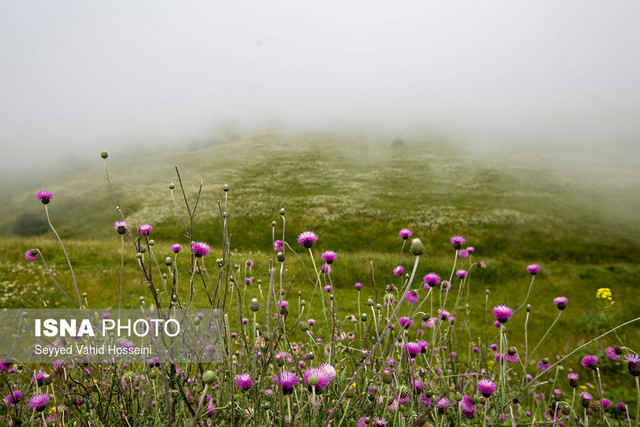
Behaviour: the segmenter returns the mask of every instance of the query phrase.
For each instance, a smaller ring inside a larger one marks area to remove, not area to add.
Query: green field
[[[640,278],[640,222],[636,214],[640,202],[632,197],[636,181],[621,170],[610,170],[593,163],[567,168],[550,158],[531,158],[515,151],[498,159],[436,138],[405,136],[404,145],[394,146],[387,137],[264,134],[248,137],[222,136],[184,151],[177,149],[154,152],[111,152],[107,161],[112,181],[130,225],[153,224],[154,251],[161,265],[173,242],[189,246],[171,198],[168,183],[177,181],[173,164],[178,164],[188,197],[193,201],[202,178],[204,185],[194,228],[194,239],[211,243],[214,254],[207,259],[207,269],[215,274],[216,244],[222,240],[218,201],[223,197],[222,184],[230,185],[228,211],[234,263],[243,266],[246,259],[254,260],[253,278],[268,284],[267,272],[271,255],[272,221],[277,221],[276,235],[283,233],[279,209],[286,208],[286,239],[294,249],[302,249],[294,240],[299,232],[310,229],[321,236],[314,250],[318,263],[321,250],[334,250],[339,254],[332,273],[335,296],[341,315],[357,312],[354,282],[364,282],[362,301],[376,296],[370,270],[373,262],[379,302],[396,263],[402,242],[397,232],[407,226],[427,247],[418,270],[419,278],[432,271],[448,278],[454,253],[447,239],[456,233],[466,236],[468,245],[476,248],[472,261],[484,260],[488,267],[471,275],[471,303],[473,332],[484,337],[485,290],[490,290],[489,306],[505,303],[517,307],[524,298],[530,279],[525,267],[533,262],[542,265],[531,296],[530,341],[540,337],[557,314],[552,298],[563,295],[570,299],[567,309],[543,346],[545,356],[561,354],[612,326],[637,315],[640,299],[636,288]],[[40,248],[67,293],[74,294],[70,275],[61,251],[46,223],[43,208],[33,195],[45,187],[57,195],[49,206],[52,220],[67,246],[81,292],[86,292],[90,307],[117,307],[120,272],[120,239],[111,226],[119,218],[98,153],[83,166],[43,183],[40,187],[15,191],[3,197],[0,209],[1,307],[69,306],[39,263],[27,263],[23,253],[34,246]],[[136,305],[142,283],[131,241],[125,243],[124,305]],[[297,315],[297,291],[310,300],[313,287],[299,261],[290,253],[287,264],[294,282],[290,300]],[[610,287],[615,303],[605,312],[595,297],[597,288]],[[640,342],[640,328],[627,328],[618,335],[631,347]],[[189,282],[187,256],[179,257],[180,283]],[[509,327],[521,331],[524,316],[516,316]],[[401,264],[409,271],[413,258],[405,251]],[[594,346],[599,351],[615,342],[612,336]],[[317,298],[312,307],[312,316],[323,317]],[[311,268],[308,252],[299,251],[307,268]],[[255,284],[246,290],[249,298],[259,293]],[[182,208],[182,194],[176,189],[176,198]]]

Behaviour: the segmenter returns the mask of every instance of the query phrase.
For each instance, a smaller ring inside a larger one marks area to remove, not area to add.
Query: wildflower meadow
[[[104,166],[103,191],[112,206],[110,222],[90,225],[108,231],[106,240],[63,239],[55,212],[68,202],[53,186],[29,197],[47,224],[46,236],[20,239],[20,261],[13,274],[23,283],[39,283],[24,295],[4,295],[3,307],[21,310],[0,352],[1,423],[5,425],[98,426],[309,426],[594,425],[640,425],[640,316],[617,297],[615,286],[606,283],[595,290],[553,285],[565,272],[552,259],[508,260],[484,253],[482,228],[497,231],[481,221],[463,227],[454,221],[428,228],[425,219],[394,213],[393,232],[379,221],[383,234],[370,238],[366,231],[331,230],[325,217],[309,215],[301,222],[289,218],[300,206],[288,204],[268,213],[271,222],[237,225],[235,204],[236,185],[208,186],[206,181],[184,177],[176,165],[172,181],[161,185],[162,216],[156,219],[151,209],[131,215],[127,210],[134,193],[109,172],[116,159],[104,150],[100,155]],[[13,340],[32,334],[30,309],[99,311],[103,320],[119,320],[124,310],[134,310],[141,321],[154,316],[165,322],[183,316],[193,319],[197,333],[190,350],[198,357],[212,356],[204,362],[185,362],[173,353],[146,355],[133,338],[145,340],[150,331],[136,337],[120,336],[113,346],[134,355],[126,360],[108,357],[99,351],[65,356],[60,349],[73,348],[79,326],[66,341],[52,332],[50,342],[37,350],[56,353],[50,364],[37,360],[31,347],[22,359],[15,356]],[[236,246],[235,236],[255,236],[244,229],[250,225],[260,228],[260,238],[244,239],[250,249]],[[88,276],[106,277],[109,285],[87,289]],[[343,250],[345,234],[362,249],[358,252]],[[215,218],[215,225],[204,231],[200,219]],[[205,320],[210,315],[221,323],[207,329]],[[85,254],[78,268],[76,253]],[[359,224],[357,211],[350,224]]]

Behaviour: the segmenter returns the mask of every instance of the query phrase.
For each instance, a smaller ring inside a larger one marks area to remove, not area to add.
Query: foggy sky
[[[332,130],[332,126],[353,124],[364,128],[419,126],[457,135],[486,144],[492,142],[546,141],[551,146],[579,146],[585,151],[601,149],[607,142],[636,148],[640,127],[637,123],[640,111],[640,28],[637,24],[640,8],[638,1],[593,2],[579,1],[422,1],[418,2],[338,1],[94,1],[0,1],[0,137],[2,170],[30,171],[40,164],[72,157],[94,157],[99,150],[129,143],[174,143],[207,136],[229,122],[255,130],[271,125]]]

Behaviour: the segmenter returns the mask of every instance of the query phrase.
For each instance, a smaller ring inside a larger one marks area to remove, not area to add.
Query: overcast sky
[[[591,147],[608,142],[635,144],[640,130],[640,52],[640,2],[634,1],[371,1],[139,1],[3,0],[0,5],[0,120],[1,168],[17,167],[27,170],[45,160],[76,156],[95,156],[99,149],[136,141],[182,141],[209,135],[220,125],[231,121],[255,128],[274,123],[322,128],[335,123],[379,126],[431,125],[450,131],[464,130],[469,135],[502,135],[507,139],[553,137]]]

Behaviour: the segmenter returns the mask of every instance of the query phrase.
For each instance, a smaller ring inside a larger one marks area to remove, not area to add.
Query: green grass
[[[254,277],[266,284],[271,244],[271,221],[278,220],[277,234],[281,232],[279,208],[286,208],[287,240],[294,246],[296,234],[310,228],[320,235],[316,255],[325,248],[339,252],[333,275],[335,295],[341,314],[357,312],[353,282],[365,282],[361,303],[373,296],[370,261],[375,265],[379,298],[388,282],[402,243],[397,230],[408,226],[427,246],[418,273],[420,277],[432,270],[448,278],[453,252],[447,239],[454,234],[463,234],[476,249],[473,259],[487,261],[487,270],[474,272],[471,279],[474,334],[484,336],[485,289],[490,291],[489,306],[503,303],[518,306],[523,299],[530,279],[524,267],[533,262],[543,266],[531,296],[530,340],[541,336],[558,312],[551,300],[560,294],[569,297],[569,306],[537,356],[562,354],[608,327],[594,294],[599,287],[611,287],[616,303],[610,313],[614,323],[634,317],[640,302],[636,287],[640,278],[639,255],[640,222],[634,214],[638,202],[627,197],[629,182],[619,188],[603,180],[583,181],[580,174],[537,165],[526,157],[502,161],[474,156],[444,142],[421,137],[405,138],[407,145],[393,148],[385,137],[370,141],[347,135],[280,136],[271,133],[238,140],[220,140],[197,152],[168,151],[133,158],[114,152],[108,160],[112,180],[130,224],[153,223],[155,248],[160,263],[169,253],[169,244],[179,242],[188,246],[169,193],[169,182],[177,182],[174,165],[178,163],[188,196],[192,201],[202,178],[204,185],[193,238],[215,244],[221,240],[218,201],[223,197],[222,184],[229,183],[229,219],[235,258],[231,261],[242,266],[247,257],[255,260]],[[105,178],[98,152],[93,165],[42,185],[57,194],[50,206],[52,220],[65,241],[76,271],[80,292],[86,292],[90,306],[116,307],[119,287],[120,242],[111,225],[119,218]],[[14,237],[11,231],[19,214],[32,212],[44,218],[42,207],[33,196],[37,188],[2,199],[0,210],[2,307],[65,306],[65,302],[38,263],[27,264],[23,255],[28,248],[40,247],[68,293],[73,296],[67,265],[49,231],[42,236]],[[124,304],[134,306],[140,294],[140,276],[130,242],[125,249]],[[288,265],[295,280],[292,290],[310,300],[312,287],[298,261],[289,256]],[[638,328],[621,332],[628,344],[640,342]],[[511,329],[522,330],[522,315],[510,324]],[[216,270],[214,254],[206,261],[209,270]],[[186,264],[182,264],[181,283],[188,282]],[[315,299],[312,316],[323,316]],[[251,287],[247,299],[258,294],[255,286]],[[411,261],[406,254],[402,262],[407,269]],[[308,254],[300,254],[310,269]],[[613,337],[597,346],[613,343]],[[176,190],[179,206],[183,196]]]

